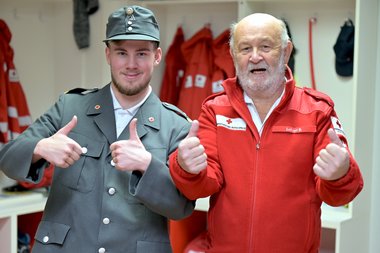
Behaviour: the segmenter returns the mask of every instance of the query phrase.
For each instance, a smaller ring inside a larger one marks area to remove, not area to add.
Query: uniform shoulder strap
[[[98,88],[87,89],[83,88],[73,88],[73,89],[66,91],[65,94],[76,94],[85,95],[90,93],[95,92],[99,90]]]
[[[185,112],[182,111],[182,110],[175,106],[171,104],[166,102],[162,102],[162,105],[169,110],[173,111],[174,112],[180,116],[184,118],[188,121],[191,122],[192,120],[187,116]]]
[[[334,103],[332,99],[327,95],[321,92],[317,91],[314,89],[306,87],[302,88],[304,89],[305,93],[317,100],[321,100],[325,102],[331,106],[334,106]]]

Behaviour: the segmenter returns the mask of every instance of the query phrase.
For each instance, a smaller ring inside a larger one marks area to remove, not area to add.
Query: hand
[[[39,141],[36,146],[34,150],[32,163],[42,158],[55,165],[62,168],[66,168],[74,164],[78,160],[79,160],[82,153],[82,150],[80,145],[72,139],[67,136],[73,128],[77,125],[77,117],[73,116],[72,120],[68,123],[62,128],[49,138],[45,138]]]
[[[137,119],[135,118],[131,120],[129,126],[130,134],[130,138],[127,140],[123,140],[115,142],[110,146],[111,152],[116,169],[124,171],[133,171],[137,170],[143,172],[145,172],[151,162],[152,156],[145,148],[138,136],[136,127],[137,123]]]
[[[197,135],[199,128],[199,123],[196,119],[192,123],[191,128],[186,138],[181,141],[178,147],[178,154],[177,158],[178,162],[182,169],[190,173],[194,174],[198,174],[207,167],[207,156],[204,148],[199,139]]]
[[[316,162],[313,168],[316,175],[325,180],[336,180],[344,176],[347,172],[349,168],[349,155],[348,151],[333,129],[329,129],[328,133],[331,143],[328,144],[325,149],[321,150],[318,157],[316,158]]]

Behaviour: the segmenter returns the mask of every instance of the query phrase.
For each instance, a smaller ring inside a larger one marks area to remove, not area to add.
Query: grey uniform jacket
[[[47,161],[31,164],[33,150],[40,139],[51,136],[64,126],[77,114],[78,124],[70,133],[69,137],[88,149],[75,164],[65,169],[55,167],[53,181],[42,220],[36,233],[33,253],[57,253],[61,252],[74,253],[100,252],[117,253],[141,252],[146,253],[166,253],[171,252],[167,227],[167,219],[181,219],[191,214],[194,208],[194,202],[187,200],[176,188],[172,181],[168,168],[168,157],[176,148],[178,144],[188,133],[191,124],[173,107],[162,103],[153,92],[136,113],[138,134],[145,147],[152,155],[152,160],[145,174],[126,172],[115,169],[111,162],[110,144],[116,141],[116,129],[112,98],[108,84],[103,89],[81,92],[70,92],[61,96],[54,105],[15,140],[5,145],[0,151],[0,168],[11,178],[21,181],[39,182]],[[129,125],[121,134],[118,139],[129,139]]]

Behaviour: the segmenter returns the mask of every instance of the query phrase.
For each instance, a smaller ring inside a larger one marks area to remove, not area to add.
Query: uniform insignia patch
[[[345,132],[344,131],[341,123],[338,118],[337,118],[333,116],[331,116],[331,120],[333,127],[335,131],[338,135],[342,135],[345,136]]]

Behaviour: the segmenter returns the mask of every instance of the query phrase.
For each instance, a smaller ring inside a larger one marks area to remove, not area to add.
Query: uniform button
[[[44,236],[43,238],[43,242],[46,243],[49,241],[49,237],[48,236]]]
[[[115,166],[115,163],[112,159],[110,163],[112,166]]]
[[[101,247],[103,248],[99,248],[98,251],[98,253],[105,253],[106,252],[105,248]]]
[[[82,149],[82,153],[85,154],[88,152],[88,149],[85,147],[80,148]]]
[[[111,186],[108,190],[109,195],[114,195],[116,191],[116,189],[112,187]]]
[[[110,223],[110,219],[108,218],[104,218],[103,221],[104,224],[106,225]]]
[[[126,11],[127,15],[132,15],[134,11],[132,7],[128,7]]]

